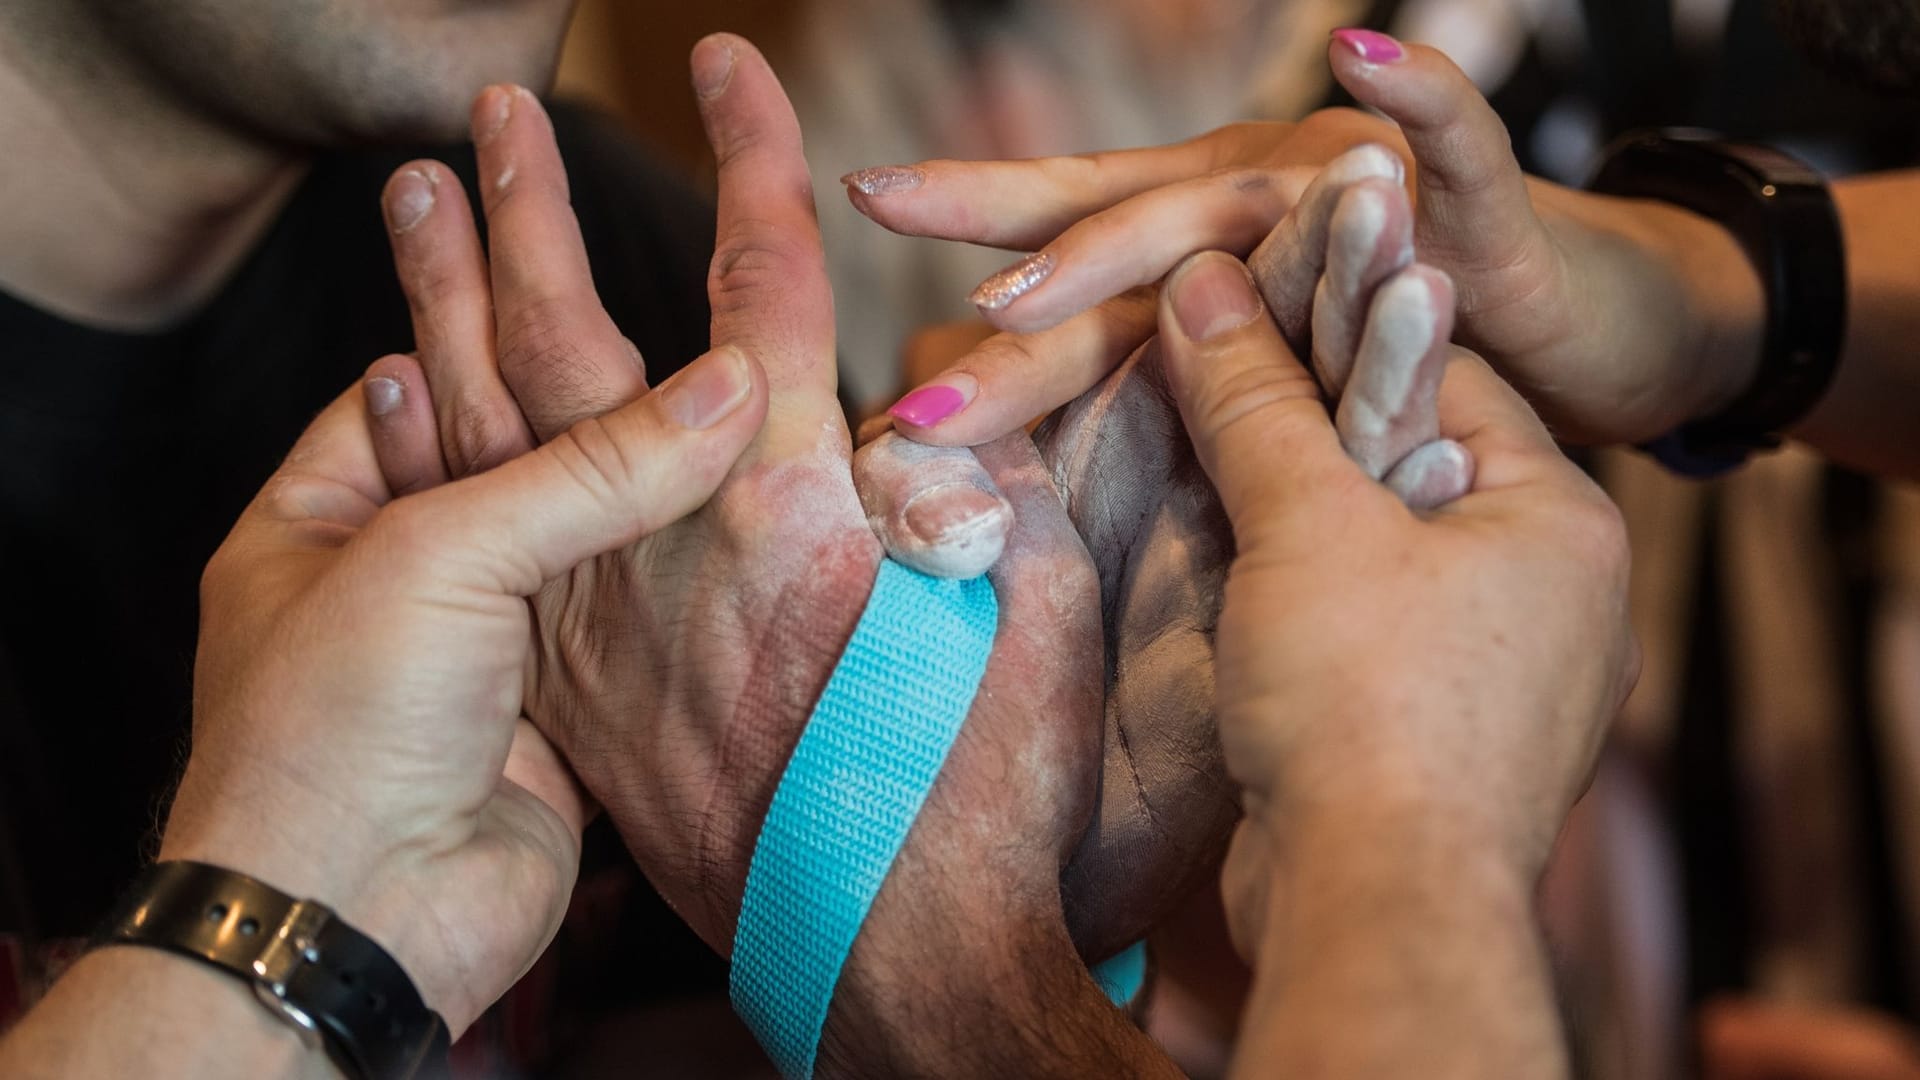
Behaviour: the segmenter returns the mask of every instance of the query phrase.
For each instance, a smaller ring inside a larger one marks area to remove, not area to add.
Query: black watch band
[[[1755,376],[1748,389],[1717,414],[1691,422],[1645,447],[1673,470],[1692,476],[1715,476],[1744,462],[1754,451],[1779,447],[1787,430],[1810,414],[1830,385],[1845,341],[1847,292],[1844,237],[1832,195],[1822,177],[1797,159],[1769,147],[1721,140],[1700,132],[1669,131],[1631,133],[1612,144],[1589,189],[1601,194],[1666,201],[1717,222],[1733,235],[1759,274],[1766,295],[1765,337]]]
[[[296,900],[244,874],[193,861],[168,861],[150,866],[142,873],[95,940],[95,945],[128,944],[159,948],[189,956],[248,981],[265,1006],[323,1048],[337,1067],[352,1080],[445,1077],[450,1036],[443,1020],[425,1004],[406,972],[382,947],[313,900]]]

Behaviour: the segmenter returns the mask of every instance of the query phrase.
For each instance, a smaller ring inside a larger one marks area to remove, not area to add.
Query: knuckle
[[[511,458],[518,449],[516,436],[518,424],[517,418],[506,415],[505,406],[466,397],[450,403],[444,426],[443,444],[454,468],[464,475],[482,472]]]
[[[425,313],[438,311],[467,298],[468,294],[483,292],[474,288],[473,284],[450,259],[426,258],[405,264],[403,288],[416,310]]]
[[[584,327],[581,311],[569,300],[549,297],[534,299],[518,309],[500,332],[500,371],[524,402],[563,402],[577,411],[598,413],[618,403],[616,393],[605,384]]]
[[[1321,423],[1326,421],[1317,386],[1303,369],[1288,370],[1278,365],[1241,365],[1231,371],[1221,371],[1200,386],[1193,408],[1194,421],[1203,430],[1219,435],[1235,425],[1254,424],[1272,436],[1283,436],[1308,419],[1314,419],[1302,406],[1318,411]]]
[[[824,256],[818,244],[796,234],[792,229],[766,219],[740,219],[726,226],[719,236],[709,275],[710,299],[716,315],[739,312],[742,308],[759,303],[762,297],[789,289],[799,275],[824,273]]]
[[[578,422],[550,444],[556,459],[575,484],[598,500],[609,503],[630,486],[638,465],[627,444],[629,440],[620,437],[606,418],[590,417]]]
[[[1617,505],[1582,475],[1582,490],[1564,511],[1562,519],[1570,552],[1599,569],[1608,580],[1624,583],[1630,564],[1630,547],[1626,522]]]
[[[1028,369],[1042,361],[1027,336],[1013,333],[999,333],[978,345],[963,366],[977,375],[1009,369]]]
[[[1071,190],[1099,188],[1105,171],[1106,152],[1084,152],[1043,159],[1037,162],[1043,177],[1048,183]]]
[[[1299,125],[1275,121],[1242,121],[1227,125],[1200,137],[1204,146],[1209,150],[1212,167],[1217,170],[1263,157],[1276,146],[1284,143],[1287,135],[1296,130]]]

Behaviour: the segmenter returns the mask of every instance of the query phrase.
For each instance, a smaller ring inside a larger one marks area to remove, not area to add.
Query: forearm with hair
[[[204,1080],[268,1078],[323,1080],[340,1076],[322,1051],[304,1046],[290,1024],[269,1015],[246,982],[187,958],[148,948],[124,946],[102,949],[81,958],[54,986],[46,998],[0,1042],[0,1075],[21,1080],[52,1080],[69,1077]]]
[[[836,993],[822,1041],[819,1075],[843,1077],[1176,1077],[1180,1075],[1156,1045],[1101,993],[1069,939],[1057,902],[1024,895],[1000,874],[970,874],[942,865],[925,844],[911,844],[889,876],[854,947]]]
[[[1364,808],[1272,829],[1276,844],[1253,993],[1234,1062],[1234,1075],[1363,1080],[1374,1077],[1476,1078],[1490,1076],[1565,1077],[1568,1061],[1532,900],[1531,876],[1511,870],[1496,844],[1479,843],[1460,833],[1441,813],[1371,816]]]

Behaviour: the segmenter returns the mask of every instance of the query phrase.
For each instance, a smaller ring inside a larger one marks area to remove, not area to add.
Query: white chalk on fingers
[[[931,576],[960,579],[977,577],[992,567],[1003,553],[1014,522],[1014,510],[969,447],[929,447],[889,431],[862,448],[854,457],[854,482],[870,525],[893,560]]]
[[[1415,275],[1401,274],[1382,286],[1375,295],[1358,354],[1336,414],[1336,425],[1349,455],[1377,480],[1406,454],[1437,436],[1439,367],[1436,345],[1445,331],[1429,284]]]
[[[1449,439],[1439,439],[1418,447],[1390,470],[1383,482],[1410,508],[1420,512],[1435,509],[1467,494],[1472,488],[1475,466],[1471,453],[1461,444]]]

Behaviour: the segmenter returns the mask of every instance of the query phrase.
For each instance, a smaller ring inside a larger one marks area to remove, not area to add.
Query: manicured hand
[[[1243,318],[1260,303],[1234,260],[1213,253],[1194,258],[1172,278],[1160,315],[1169,385],[1231,524],[1237,547],[1218,628],[1216,696],[1227,763],[1245,793],[1247,815],[1237,853],[1343,814],[1411,813],[1445,825],[1525,878],[1538,873],[1567,811],[1586,783],[1606,727],[1632,685],[1638,658],[1625,617],[1626,544],[1618,512],[1595,485],[1562,454],[1524,401],[1475,357],[1460,352],[1448,366],[1440,397],[1440,429],[1470,451],[1478,466],[1472,492],[1434,512],[1414,513],[1346,456],[1312,377],[1266,318]]]
[[[1079,395],[1125,359],[1154,329],[1149,288],[1186,255],[1211,248],[1246,256],[1296,355],[1309,355],[1307,313],[1318,268],[1300,254],[1325,234],[1342,187],[1368,177],[1397,179],[1402,170],[1383,152],[1340,158],[1364,142],[1388,148],[1411,164],[1419,257],[1451,277],[1459,293],[1459,340],[1479,350],[1529,396],[1561,437],[1584,441],[1643,441],[1725,404],[1747,383],[1757,354],[1759,282],[1728,233],[1673,206],[1582,194],[1522,176],[1503,124],[1468,79],[1442,53],[1363,31],[1339,31],[1330,45],[1329,62],[1340,85],[1393,123],[1346,110],[1328,110],[1295,124],[1239,124],[1169,147],[1022,162],[932,162],[868,170],[848,176],[849,194],[857,208],[892,230],[1033,252],[974,293],[983,316],[1003,331],[903,400],[895,412],[899,429],[926,443],[965,445],[995,437]],[[1316,171],[1338,160],[1316,192],[1310,191]]]

